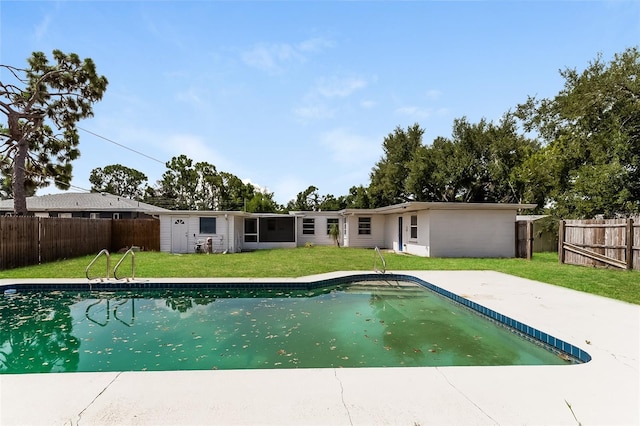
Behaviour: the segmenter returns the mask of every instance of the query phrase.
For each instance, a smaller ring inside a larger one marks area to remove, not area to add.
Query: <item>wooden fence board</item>
[[[37,245],[32,243],[38,240],[38,218],[16,216],[18,217],[0,217],[0,269],[9,268],[14,268],[31,264],[37,264],[39,260],[39,253]]]
[[[126,240],[129,246],[136,245],[147,250],[159,250],[159,221],[154,219],[116,219],[60,218],[41,218],[30,216],[12,216],[8,217],[0,217],[0,270],[32,265],[97,253],[103,249],[115,251],[122,247],[121,243]]]
[[[160,227],[159,220],[153,219],[121,219],[113,221],[112,243],[111,246],[113,252],[125,248],[129,248],[136,245],[145,251],[160,251]]]
[[[579,265],[600,267],[605,266],[612,266],[624,269],[635,269],[640,270],[640,248],[638,244],[640,236],[640,223],[631,219],[595,219],[591,220],[569,220],[561,222],[559,230],[559,261],[563,263]]]

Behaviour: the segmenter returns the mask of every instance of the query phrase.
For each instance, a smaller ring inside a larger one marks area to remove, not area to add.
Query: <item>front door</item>
[[[187,217],[172,217],[172,240],[171,253],[188,253],[188,228]]]
[[[403,217],[399,217],[398,220],[398,251],[403,251]]]

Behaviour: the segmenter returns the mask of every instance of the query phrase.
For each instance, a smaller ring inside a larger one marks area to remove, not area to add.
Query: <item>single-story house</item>
[[[535,204],[408,202],[375,209],[348,209],[337,211],[295,211],[288,214],[270,214],[229,211],[164,211],[151,213],[160,218],[160,251],[177,253],[189,253],[205,249],[217,252],[236,252],[272,248],[293,248],[307,244],[330,245],[335,243],[329,232],[333,223],[339,226],[339,244],[344,247],[383,248],[425,257],[515,257],[515,228],[516,214],[522,210],[534,208]]]
[[[26,201],[29,215],[41,217],[69,217],[94,218],[125,219],[151,218],[156,214],[162,212],[168,212],[169,210],[131,199],[106,193],[83,193],[66,192],[62,193],[27,197]],[[14,202],[12,198],[5,200],[0,200],[0,215],[12,214],[14,210]]]

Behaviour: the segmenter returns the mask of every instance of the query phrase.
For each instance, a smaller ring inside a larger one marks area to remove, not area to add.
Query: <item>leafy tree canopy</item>
[[[108,83],[106,78],[97,74],[95,65],[90,58],[82,60],[74,53],[67,54],[54,49],[52,65],[43,52],[34,52],[28,60],[29,68],[19,68],[8,65],[0,65],[7,73],[3,74],[8,79],[0,82],[0,110],[7,119],[7,132],[0,132],[0,153],[2,172],[6,177],[8,167],[12,168],[12,183],[15,213],[21,215],[27,214],[26,194],[40,187],[47,186],[52,179],[59,189],[68,189],[72,176],[71,162],[79,156],[79,136],[75,124],[80,120],[93,115],[92,104],[101,100]]]
[[[384,138],[383,145],[384,156],[374,166],[370,175],[370,182],[368,193],[373,207],[379,207],[413,200],[413,194],[409,193],[404,184],[406,178],[409,173],[410,163],[422,145],[423,130],[417,123],[405,130],[398,126],[395,130]]]
[[[320,195],[317,187],[311,185],[305,190],[297,194],[296,199],[288,202],[286,209],[289,211],[314,211],[319,210],[320,202]]]
[[[640,78],[640,51],[635,47],[614,56],[607,64],[599,54],[582,72],[569,68],[559,72],[565,80],[563,89],[553,99],[537,99],[531,96],[524,104],[518,105],[518,115],[523,121],[526,130],[537,132],[546,144],[547,158],[544,169],[539,171],[548,175],[550,194],[556,214],[563,217],[583,217],[627,215],[640,212]]]
[[[105,192],[137,200],[143,199],[144,191],[143,185],[147,180],[147,176],[143,173],[139,171],[119,164],[105,166],[104,168],[97,168],[92,170],[90,175],[89,180],[92,185],[91,190],[94,192]]]
[[[155,188],[148,188],[145,192],[144,200],[148,203],[175,210],[220,210],[238,211],[247,209],[247,205],[256,195],[255,187],[251,184],[246,184],[236,176],[227,172],[219,172],[214,165],[206,162],[196,162],[184,155],[171,158],[166,164],[167,169]],[[252,208],[259,209],[278,209],[277,205],[272,198],[272,194],[265,193],[253,204]]]
[[[506,114],[497,125],[483,119],[477,124],[469,123],[466,118],[455,119],[451,139],[439,137],[429,146],[420,145],[409,164],[409,170],[404,191],[417,201],[506,202],[524,202],[525,183],[520,178],[520,168],[525,160],[540,148],[537,143],[518,134],[515,118],[510,114]]]

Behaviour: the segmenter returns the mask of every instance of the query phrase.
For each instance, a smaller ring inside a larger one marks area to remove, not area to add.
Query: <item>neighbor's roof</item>
[[[69,192],[64,193],[27,197],[26,201],[28,210],[33,212],[48,211],[68,212],[79,211],[90,211],[94,212],[107,211],[123,211],[146,212],[151,213],[169,211],[166,209],[123,197],[105,193],[74,193]],[[12,198],[7,200],[0,200],[0,211],[13,211],[14,207],[14,202]]]

